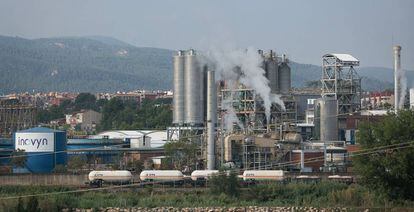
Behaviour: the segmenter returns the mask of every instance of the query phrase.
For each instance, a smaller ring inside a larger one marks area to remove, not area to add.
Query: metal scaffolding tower
[[[30,105],[25,105],[21,104],[18,100],[0,100],[0,136],[10,137],[14,132],[22,129],[26,129],[32,127],[36,124],[35,114],[36,112],[36,108]]]
[[[360,97],[361,93],[361,79],[353,67],[359,66],[360,61],[351,55],[347,54],[327,54],[323,56],[322,77],[321,81],[322,85],[322,96],[334,96],[338,101],[338,115],[347,114],[354,112],[360,109],[361,105]]]
[[[222,88],[219,97],[219,111],[224,111],[219,116],[220,121],[218,123],[222,121],[223,117],[226,113],[223,104],[227,104],[231,105],[240,122],[244,126],[246,133],[262,133],[267,131],[269,125],[278,125],[287,122],[295,123],[297,120],[297,104],[293,96],[289,95],[283,96],[281,98],[284,103],[286,110],[282,110],[278,104],[272,104],[271,110],[270,123],[266,121],[265,109],[263,105],[263,100],[259,97],[254,90],[246,88],[242,84],[238,89],[230,89]]]

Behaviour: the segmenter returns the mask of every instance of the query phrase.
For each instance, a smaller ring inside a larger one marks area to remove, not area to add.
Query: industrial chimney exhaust
[[[394,104],[395,112],[397,112],[400,108],[401,110],[400,104],[401,86],[401,46],[397,45],[398,46],[394,46],[393,51],[394,49],[394,100],[395,98]]]
[[[208,70],[207,75],[207,169],[210,170],[214,170],[215,168],[215,128],[217,117],[217,96],[215,80],[215,72],[211,70]]]

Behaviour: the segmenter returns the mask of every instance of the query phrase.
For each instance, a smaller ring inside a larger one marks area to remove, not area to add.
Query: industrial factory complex
[[[291,88],[292,74],[289,59],[285,54],[278,55],[273,51],[242,52],[241,60],[248,60],[244,54],[258,61],[255,68],[242,62],[224,66],[206,53],[191,49],[186,51],[180,50],[173,57],[173,119],[170,127],[165,130],[121,130],[107,131],[78,138],[69,137],[65,131],[35,126],[34,118],[35,108],[15,102],[0,101],[0,124],[4,125],[1,134],[12,134],[12,138],[1,138],[0,143],[0,161],[2,165],[1,173],[50,173],[55,171],[57,166],[65,166],[71,158],[79,156],[95,169],[110,169],[104,164],[117,164],[118,168],[132,161],[152,160],[154,168],[160,168],[165,157],[164,144],[168,142],[190,142],[196,144],[197,159],[203,165],[189,168],[188,172],[200,169],[216,170],[222,167],[230,167],[242,170],[283,170],[293,172],[352,172],[350,153],[358,149],[358,125],[364,121],[376,122],[393,110],[373,109],[368,108],[380,103],[394,105],[396,111],[402,108],[400,77],[400,55],[401,47],[397,46],[394,48],[396,85],[394,96],[384,94],[364,96],[361,87],[361,79],[357,73],[360,62],[354,55],[332,53],[323,55],[320,88],[308,89]],[[24,167],[8,166],[17,151],[25,151],[27,160]],[[75,127],[86,111],[66,115],[66,121]],[[95,125],[101,118],[99,113],[91,111],[97,118],[90,121],[83,121],[86,129],[94,129]],[[410,104],[414,105],[414,90],[410,89]],[[137,98],[131,94],[122,94],[121,98]]]
[[[179,139],[189,140],[198,144],[200,158],[206,161],[206,168],[212,170],[225,166],[243,169],[280,169],[301,172],[351,172],[351,159],[348,154],[358,149],[357,141],[358,125],[364,121],[378,121],[391,110],[368,110],[367,104],[362,97],[361,80],[357,72],[360,62],[354,55],[333,53],[322,55],[321,87],[313,90],[295,89],[291,88],[291,69],[286,55],[278,55],[273,51],[266,52],[258,50],[257,55],[260,59],[260,66],[264,71],[270,97],[276,97],[280,100],[272,101],[267,115],[266,106],[266,94],[254,88],[248,78],[242,78],[250,72],[242,65],[237,64],[224,70],[220,70],[220,64],[211,63],[204,54],[191,49],[187,51],[178,51],[174,57],[174,83],[173,126],[168,128],[169,141],[174,134]],[[401,46],[394,47],[396,80],[395,95],[395,111],[404,106],[400,102],[401,89],[399,85],[400,55]],[[236,80],[217,75],[225,75],[229,72],[238,76]]]

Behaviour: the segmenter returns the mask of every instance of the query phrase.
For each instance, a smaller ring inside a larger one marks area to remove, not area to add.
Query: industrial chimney
[[[215,127],[217,119],[217,96],[215,80],[215,72],[212,70],[208,70],[207,75],[207,169],[210,170],[214,170],[215,166]]]
[[[393,51],[394,49],[394,100],[395,98],[394,105],[395,111],[396,113],[400,109],[400,102],[401,88],[401,74],[400,76],[401,68],[401,46],[397,45],[398,46],[394,46]]]

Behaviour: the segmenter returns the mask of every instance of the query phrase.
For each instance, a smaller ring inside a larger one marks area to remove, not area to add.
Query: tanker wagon
[[[254,184],[262,182],[271,182],[284,181],[285,177],[284,176],[284,171],[282,170],[245,170],[242,175],[244,183],[249,184]]]
[[[191,180],[193,181],[194,185],[199,185],[204,186],[209,179],[211,177],[219,174],[219,171],[217,170],[196,170],[191,173]]]
[[[175,186],[176,185],[183,185],[184,183],[184,176],[182,172],[177,170],[145,170],[140,173],[140,178],[142,185],[149,184],[166,184]]]
[[[128,184],[132,182],[133,177],[130,171],[124,170],[118,170],[114,171],[91,171],[88,176],[89,180],[89,184],[94,187],[101,187],[104,183],[107,184],[115,184],[119,185]]]

